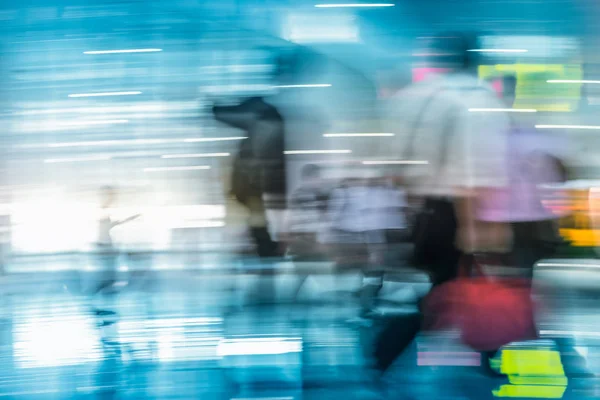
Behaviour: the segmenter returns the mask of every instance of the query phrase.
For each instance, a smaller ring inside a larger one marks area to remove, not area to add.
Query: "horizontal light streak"
[[[548,80],[545,82],[550,83],[560,83],[583,84],[600,84],[600,80]]]
[[[387,160],[389,161],[383,160],[367,160],[362,162],[363,165],[425,165],[429,164],[429,162],[424,160]]]
[[[396,136],[392,133],[329,133],[322,135],[325,137],[378,137],[387,137]]]
[[[590,264],[584,263],[539,263],[535,265],[537,266],[535,267],[553,268],[559,268],[563,269],[572,268],[593,268],[595,269],[600,268],[600,263],[588,263]]]
[[[164,50],[157,48],[148,48],[144,49],[129,49],[107,50],[84,51],[83,54],[90,55],[114,54],[139,53],[144,53],[161,52]]]
[[[222,340],[217,347],[217,355],[220,357],[258,355],[278,355],[292,353],[298,353],[302,352],[302,342],[300,338],[283,338],[273,337],[271,338],[254,338],[248,339],[242,338],[238,339]]]
[[[284,154],[289,155],[315,154],[348,154],[353,152],[350,150],[290,150],[288,151],[284,151]]]
[[[99,97],[120,96],[124,96],[139,95],[143,93],[140,91],[118,91],[116,92],[103,92],[87,93],[83,93],[69,94],[68,97],[73,98]]]
[[[343,3],[339,4],[331,3],[333,4],[327,3],[325,4],[318,4],[314,6],[317,8],[363,8],[376,7],[374,8],[381,7],[392,7],[396,5],[392,3]]]
[[[274,86],[277,88],[325,88],[333,86],[330,84],[323,83],[325,84],[304,84],[284,85],[280,85]]]
[[[96,120],[78,121],[74,121],[59,123],[59,126],[69,127],[70,126],[83,126],[100,125],[121,124],[125,124],[130,122],[126,119],[116,119],[114,120]]]
[[[472,52],[477,52],[496,53],[525,53],[529,51],[526,49],[522,49],[492,48],[485,48],[483,49],[470,49],[467,51]]]
[[[161,158],[166,159],[187,158],[194,158],[215,157],[226,157],[230,156],[230,153],[198,153],[196,154],[172,154],[162,155]]]
[[[69,142],[50,143],[46,147],[53,148],[83,147],[102,146],[108,146],[131,145],[162,144],[172,142],[177,142],[172,140],[166,139],[133,139],[131,140],[113,140],[91,141]]]
[[[247,137],[237,136],[235,137],[223,137],[201,138],[192,138],[184,139],[183,141],[187,143],[205,142],[226,141],[244,140],[248,138]]]
[[[111,159],[111,157],[109,156],[92,156],[88,157],[66,158],[46,159],[45,158],[44,163],[70,163],[81,162],[102,161],[106,161]]]
[[[208,170],[212,167],[204,165],[203,165],[201,166],[191,166],[169,167],[156,167],[144,168],[145,173],[146,172],[158,172],[179,171],[183,171],[204,170]]]
[[[538,111],[535,109],[524,109],[502,108],[469,108],[468,111],[471,112],[499,112],[520,113],[535,113]]]
[[[150,145],[174,143],[187,143],[204,142],[227,141],[248,139],[246,137],[223,137],[219,138],[189,138],[169,139],[165,138],[149,139],[112,140],[89,141],[67,142],[50,143],[45,146],[52,148],[85,147],[93,147],[104,146],[108,147],[113,146],[140,145]]]
[[[573,129],[592,130],[600,130],[600,126],[594,125],[535,125],[536,129]]]

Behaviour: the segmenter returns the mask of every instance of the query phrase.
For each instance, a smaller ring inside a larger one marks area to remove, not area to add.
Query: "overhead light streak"
[[[353,152],[350,150],[290,150],[288,151],[284,151],[284,154],[289,155],[294,155],[315,154],[349,154]]]
[[[545,82],[550,83],[557,83],[576,84],[600,84],[600,80],[548,80]]]
[[[391,137],[396,135],[393,133],[327,133],[322,135],[325,137],[377,137]]]
[[[102,161],[106,161],[111,159],[111,157],[109,156],[92,156],[88,157],[66,158],[46,159],[45,158],[44,163],[70,163],[81,162]]]
[[[314,6],[317,8],[363,8],[376,7],[374,8],[383,7],[392,7],[396,5],[392,3],[347,3],[337,4],[318,4]]]
[[[81,126],[100,125],[121,124],[125,124],[130,122],[126,119],[116,119],[114,120],[97,120],[77,121],[73,121],[61,123],[58,125],[67,127],[72,126]]]
[[[299,338],[288,338],[270,337],[268,338],[241,338],[237,339],[221,340],[217,347],[217,355],[220,357],[258,355],[278,355],[292,353],[298,353],[302,352],[302,340]]]
[[[99,146],[109,146],[132,145],[162,144],[166,143],[177,142],[177,140],[165,139],[134,139],[130,140],[113,140],[91,141],[69,142],[65,142],[51,143],[46,146],[52,148],[84,147]]]
[[[274,87],[279,88],[325,88],[330,87],[333,85],[331,84],[296,84],[292,85],[277,85]]]
[[[467,51],[472,52],[495,53],[525,53],[529,51],[526,49],[513,49],[493,48],[485,48],[483,49],[470,49]]]
[[[468,111],[471,112],[499,112],[520,113],[534,113],[538,111],[535,109],[525,109],[505,108],[469,108]]]
[[[204,170],[208,170],[212,167],[204,165],[203,165],[201,166],[191,166],[169,167],[158,167],[144,168],[144,172],[157,172],[178,171],[183,171]]]
[[[195,158],[216,157],[226,157],[230,156],[230,153],[199,153],[197,154],[174,154],[162,155],[161,158],[166,159],[187,158]]]
[[[368,161],[362,161],[363,166],[364,165],[425,165],[429,164],[429,162],[424,160],[387,160],[389,161],[383,160],[374,160],[370,161],[366,160]]]
[[[139,95],[143,93],[140,91],[118,91],[116,92],[105,92],[87,93],[83,93],[69,94],[68,97],[73,98],[99,97],[118,96],[124,96]]]
[[[537,129],[572,129],[591,130],[600,130],[600,126],[592,125],[535,125],[536,130]]]
[[[150,139],[135,139],[113,140],[84,141],[70,142],[64,142],[50,143],[43,146],[53,148],[84,147],[94,147],[103,146],[107,147],[114,146],[145,145],[150,145],[174,143],[184,143],[207,142],[242,140],[247,139],[247,137],[222,137],[220,138],[190,138],[168,139],[164,138]]]
[[[130,49],[108,50],[85,51],[84,50],[83,54],[90,55],[114,54],[139,53],[144,53],[161,52],[164,50],[157,48],[148,48],[144,49]]]
[[[197,138],[192,138],[184,139],[183,141],[187,143],[206,142],[227,141],[245,140],[248,137],[244,137],[239,136],[235,137],[227,137]]]
[[[536,264],[537,267],[552,268],[558,268],[562,269],[573,268],[593,268],[597,269],[600,268],[600,263],[570,263],[566,262],[564,263],[549,263],[544,262]]]

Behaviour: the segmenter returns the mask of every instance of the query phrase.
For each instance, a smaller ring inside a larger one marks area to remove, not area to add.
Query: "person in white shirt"
[[[477,49],[476,40],[461,35],[444,35],[433,42],[431,54],[443,56],[443,67],[450,68],[452,72],[417,83],[400,92],[390,101],[386,121],[390,124],[388,132],[395,132],[394,143],[387,143],[379,154],[380,161],[409,162],[401,168],[410,193],[424,201],[426,218],[434,224],[426,239],[416,243],[416,259],[427,266],[434,285],[456,277],[460,254],[479,251],[504,251],[510,240],[510,227],[506,224],[485,222],[478,220],[476,207],[479,197],[490,189],[506,187],[508,181],[507,168],[507,140],[510,129],[509,117],[502,110],[504,106],[491,87],[477,78],[474,56],[479,52],[468,51]]]
[[[492,88],[477,78],[477,58],[481,53],[476,38],[458,34],[442,34],[433,39],[428,52],[436,67],[452,71],[415,84],[400,92],[390,101],[385,120],[390,124],[385,132],[394,132],[393,143],[386,141],[378,156],[380,164],[395,165],[388,175],[395,174],[402,176],[410,195],[421,200],[424,206],[418,214],[413,235],[415,249],[413,261],[428,271],[433,285],[442,284],[458,276],[461,256],[481,251],[505,252],[509,247],[511,238],[510,224],[501,222],[484,222],[478,216],[478,201],[489,192],[504,188],[508,185],[507,151],[510,122],[503,104]],[[385,370],[396,361],[402,366],[402,354],[413,363],[417,351],[414,340],[420,329],[421,319],[419,315],[403,317],[384,328],[376,343],[376,357],[379,368]]]

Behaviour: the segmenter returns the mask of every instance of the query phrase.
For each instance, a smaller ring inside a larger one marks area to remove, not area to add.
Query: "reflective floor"
[[[359,319],[359,303],[354,294],[362,281],[358,273],[339,275],[322,274],[309,277],[296,303],[290,297],[300,277],[291,273],[266,276],[212,272],[162,272],[131,274],[115,285],[116,295],[94,301],[82,295],[93,274],[55,273],[38,283],[40,276],[5,276],[0,301],[0,398],[45,399],[95,398],[104,399],[329,399],[342,396],[347,399],[481,399],[498,397],[579,399],[599,397],[594,378],[571,379],[568,387],[514,389],[506,378],[488,376],[480,366],[417,366],[416,353],[408,351],[383,380],[371,366],[372,341],[386,318],[415,311],[415,298],[425,285],[407,274],[396,282],[386,282],[379,307],[380,315],[374,320]],[[117,311],[117,315],[97,315],[92,312],[99,302],[106,309]]]

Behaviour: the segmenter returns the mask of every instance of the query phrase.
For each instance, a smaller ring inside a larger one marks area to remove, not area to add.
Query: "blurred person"
[[[327,256],[327,251],[322,239],[322,232],[324,228],[324,222],[326,215],[328,198],[329,196],[321,175],[321,170],[319,166],[314,164],[308,164],[302,167],[300,186],[292,193],[289,203],[287,227],[287,240],[288,245],[287,253],[297,262],[323,261]],[[296,300],[309,274],[301,272],[298,284],[292,295],[292,301]]]
[[[250,215],[248,222],[251,236],[255,244],[257,253],[261,257],[271,257],[281,255],[280,244],[272,238],[269,228],[266,212],[268,208],[285,208],[286,187],[284,149],[285,122],[282,116],[276,108],[260,97],[254,97],[245,100],[234,106],[224,106],[214,105],[213,110],[214,117],[219,121],[242,130],[246,133],[247,138],[242,141],[237,155],[234,161],[231,182],[231,193],[235,199],[247,209]],[[270,199],[271,204],[267,203],[266,199]]]
[[[510,121],[505,112],[485,112],[485,110],[505,108],[491,87],[477,78],[477,52],[471,51],[478,48],[476,36],[457,34],[442,34],[432,41],[429,52],[431,60],[450,72],[417,83],[399,92],[390,102],[387,120],[392,124],[389,131],[396,133],[396,143],[387,146],[389,160],[418,161],[403,166],[402,174],[411,195],[420,199],[424,206],[417,216],[413,230],[414,251],[413,262],[428,272],[434,287],[453,280],[458,276],[460,259],[478,252],[508,252],[511,240],[510,224],[502,222],[488,222],[480,219],[478,205],[482,197],[497,189],[503,189],[508,185],[507,152]],[[390,323],[376,343],[375,357],[379,368],[384,370],[411,344],[421,325],[421,318],[410,314],[398,323]],[[388,341],[393,337],[402,338],[394,344]]]
[[[6,275],[7,271],[7,267],[10,259],[11,247],[11,233],[12,229],[11,224],[11,219],[10,215],[4,215],[0,217],[0,276]]]
[[[373,200],[377,202],[375,209],[376,213],[376,217],[379,221],[377,224],[385,230],[386,243],[390,244],[405,243],[408,238],[408,229],[407,212],[409,204],[407,194],[402,182],[391,177],[384,177],[373,180],[373,184],[375,187],[374,191],[376,195]]]
[[[360,299],[361,309],[361,317],[368,317],[374,314],[378,294],[383,285],[383,280],[386,263],[386,254],[389,250],[389,241],[397,232],[407,228],[403,209],[406,205],[406,201],[401,192],[388,185],[387,180],[353,178],[346,181],[332,192],[328,210],[332,239],[338,248],[337,252],[341,259],[339,265],[344,268],[351,267],[358,267],[363,272],[363,285],[357,294]]]
[[[495,190],[483,198],[480,204],[480,218],[486,221],[497,222],[506,222],[511,224],[513,233],[512,250],[513,262],[525,275],[530,276],[534,264],[541,259],[551,257],[561,241],[558,231],[557,215],[544,207],[541,189],[542,185],[564,182],[567,178],[566,168],[560,157],[566,147],[562,141],[537,131],[532,122],[524,114],[514,113],[511,117],[507,163],[508,177],[508,184],[505,189]],[[516,96],[517,78],[511,75],[503,77],[503,95],[506,106],[513,107]]]
[[[98,279],[94,282],[90,292],[92,299],[92,303],[98,297],[110,296],[116,290],[115,286],[118,281],[118,276],[117,261],[119,254],[118,250],[115,245],[112,235],[112,230],[116,227],[137,219],[140,215],[139,214],[131,216],[122,220],[115,220],[111,215],[116,199],[116,191],[114,187],[106,186],[101,189],[100,195],[101,197],[101,206],[96,239],[94,243],[94,247],[101,270]],[[93,312],[98,316],[116,315],[115,311],[93,306]]]
[[[415,259],[430,272],[432,284],[440,284],[456,277],[460,253],[472,253],[476,251],[506,251],[510,241],[510,227],[506,224],[481,221],[477,215],[478,200],[492,188],[504,188],[508,183],[506,163],[510,121],[505,112],[477,112],[477,110],[500,109],[504,107],[491,87],[477,78],[476,52],[469,51],[477,48],[477,38],[471,35],[447,34],[434,39],[430,53],[450,72],[421,81],[399,92],[390,103],[391,132],[396,132],[397,142],[389,147],[392,158],[420,162],[420,164],[403,166],[403,173],[410,194],[420,198],[425,207],[416,222]]]

